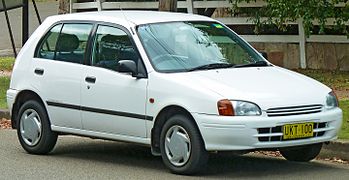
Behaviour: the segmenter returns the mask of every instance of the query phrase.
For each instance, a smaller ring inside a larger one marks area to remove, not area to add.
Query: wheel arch
[[[201,138],[202,137],[201,133],[197,124],[194,118],[188,110],[180,106],[176,105],[169,105],[161,109],[161,110],[158,114],[155,119],[154,124],[151,131],[151,145],[152,153],[155,155],[160,155],[160,137],[162,128],[164,125],[167,119],[176,114],[183,114],[189,117],[189,119],[191,119],[196,127],[200,133]]]
[[[45,109],[45,105],[41,97],[35,92],[31,90],[21,90],[16,97],[11,113],[11,125],[13,129],[16,129],[16,123],[19,110],[24,103],[29,100],[35,100],[42,104],[44,107]]]

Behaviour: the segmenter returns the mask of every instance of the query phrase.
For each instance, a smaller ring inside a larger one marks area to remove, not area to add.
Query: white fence
[[[298,35],[243,35],[241,36],[249,42],[282,43],[299,43],[300,57],[300,68],[306,68],[306,51],[305,47],[307,42],[330,43],[349,43],[349,41],[345,35],[311,35],[308,39],[305,35],[302,20],[298,20],[297,22],[288,22],[291,24],[298,25]],[[157,9],[159,1],[149,2],[106,2],[103,0],[96,0],[93,2],[77,3],[77,0],[70,0],[70,13],[80,9],[95,9],[99,11],[103,10],[118,9]],[[184,1],[178,1],[177,5],[179,9],[180,8],[187,9],[187,13],[196,13],[198,8],[229,8],[233,5],[227,0],[216,0],[208,1],[204,0],[202,1],[186,0]],[[228,17],[224,18],[215,18],[225,24],[232,25],[250,25],[254,24],[250,21],[249,22],[247,17]],[[249,3],[243,2],[238,4],[239,7],[261,7],[265,5],[265,2],[262,0],[257,0],[256,2],[252,1]],[[334,19],[328,19],[327,22],[328,25],[334,25]],[[345,7],[345,3],[341,3],[335,6],[341,7]],[[315,26],[319,22],[314,21]],[[346,22],[346,25],[349,25],[349,22]]]

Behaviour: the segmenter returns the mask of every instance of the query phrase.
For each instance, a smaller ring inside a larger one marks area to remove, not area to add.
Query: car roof
[[[213,19],[203,16],[191,14],[181,13],[166,12],[154,11],[136,11],[126,10],[128,11],[120,10],[115,10],[111,11],[101,11],[91,12],[75,13],[62,15],[50,16],[51,20],[56,18],[56,21],[63,20],[84,20],[101,21],[113,23],[118,23],[122,22],[127,23],[132,23],[136,25],[145,24],[164,22],[183,21],[214,21]]]

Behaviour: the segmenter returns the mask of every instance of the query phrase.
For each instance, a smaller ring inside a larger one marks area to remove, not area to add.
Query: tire
[[[280,152],[284,158],[290,161],[304,162],[308,162],[314,159],[320,152],[322,147],[322,143],[318,143],[320,144],[314,144],[302,146],[297,147],[288,149],[281,149]]]
[[[19,141],[21,145],[28,153],[33,154],[46,154],[50,152],[54,147],[56,143],[58,135],[51,130],[49,119],[46,111],[42,104],[34,100],[29,100],[22,105],[19,111],[17,122],[17,133]]]
[[[197,173],[205,169],[208,159],[208,153],[205,148],[201,135],[198,129],[191,118],[181,114],[170,117],[165,123],[161,132],[160,141],[160,149],[162,158],[165,165],[172,173],[179,174],[188,175],[192,174]]]

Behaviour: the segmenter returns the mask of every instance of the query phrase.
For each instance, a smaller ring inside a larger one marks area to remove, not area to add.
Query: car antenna
[[[125,14],[122,8],[121,9],[121,5],[119,5],[119,8],[122,13],[124,17],[124,18],[128,24],[133,35],[135,34],[130,23]]]

